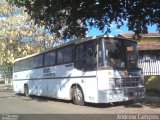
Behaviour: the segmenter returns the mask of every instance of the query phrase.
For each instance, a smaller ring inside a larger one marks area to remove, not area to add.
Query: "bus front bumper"
[[[141,88],[130,88],[116,89],[112,89],[108,90],[98,91],[98,99],[99,103],[106,103],[117,102],[128,101],[132,100],[136,101],[143,100],[145,96],[145,88],[143,87],[139,87]]]

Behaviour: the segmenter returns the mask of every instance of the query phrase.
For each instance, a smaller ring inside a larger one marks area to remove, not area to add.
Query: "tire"
[[[27,84],[25,84],[24,87],[24,95],[28,97],[29,95],[29,88]]]
[[[79,86],[74,86],[72,89],[72,97],[73,103],[77,105],[84,106],[85,104],[84,100],[84,96],[82,90]]]

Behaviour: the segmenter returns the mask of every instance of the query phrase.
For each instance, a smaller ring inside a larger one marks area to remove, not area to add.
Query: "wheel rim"
[[[77,100],[77,102],[82,100],[82,93],[81,92],[77,87],[74,92],[74,98],[76,102]]]
[[[78,87],[74,87],[73,90],[73,103],[79,105],[84,105],[84,101],[83,94],[80,88]]]

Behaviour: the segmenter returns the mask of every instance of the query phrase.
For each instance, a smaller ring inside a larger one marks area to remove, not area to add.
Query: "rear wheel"
[[[83,106],[84,104],[85,106],[84,97],[82,90],[79,86],[74,86],[72,89],[72,99],[74,104]]]
[[[25,84],[24,87],[24,94],[25,96],[29,96],[29,89],[27,84]]]

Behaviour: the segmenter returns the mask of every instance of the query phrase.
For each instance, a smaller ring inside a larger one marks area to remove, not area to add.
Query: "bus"
[[[14,64],[13,73],[13,88],[16,93],[22,93],[27,96],[32,95],[48,97],[67,100],[72,100],[74,104],[80,105],[84,105],[86,103],[107,103],[127,101],[134,100],[138,100],[144,98],[145,94],[144,82],[144,78],[141,70],[138,66],[138,55],[137,42],[130,39],[126,39],[121,37],[110,37],[103,35],[105,36],[90,37],[82,39],[78,39],[47,50],[39,53],[15,60]]]

